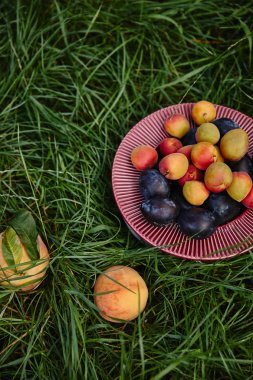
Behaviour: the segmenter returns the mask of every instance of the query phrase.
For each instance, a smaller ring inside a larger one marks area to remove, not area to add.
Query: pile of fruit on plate
[[[158,226],[162,226],[177,222],[181,230],[185,235],[198,239],[208,238],[215,231],[218,226],[225,224],[236,218],[247,208],[253,209],[253,163],[248,153],[249,147],[249,138],[247,132],[240,127],[236,122],[228,118],[222,118],[216,119],[216,108],[212,103],[203,100],[194,104],[190,115],[196,127],[190,128],[190,122],[185,115],[178,113],[171,114],[164,122],[165,131],[168,136],[161,141],[156,148],[146,144],[136,146],[131,152],[131,161],[133,165],[140,173],[139,183],[143,201],[140,206],[143,216],[151,223]]]

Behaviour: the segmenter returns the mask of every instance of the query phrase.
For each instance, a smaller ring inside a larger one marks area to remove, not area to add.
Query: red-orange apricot
[[[183,177],[178,180],[179,185],[182,186],[183,186],[186,181],[199,180],[201,180],[203,176],[203,172],[199,169],[194,166],[193,164],[189,164],[189,165],[188,169],[186,173]]]
[[[193,146],[191,153],[191,158],[192,162],[195,166],[201,170],[206,170],[210,164],[211,164],[217,160],[217,152],[215,146],[208,142],[199,142]]]
[[[165,129],[168,134],[174,137],[181,138],[190,130],[190,124],[188,120],[184,115],[180,114],[174,114],[165,120]]]
[[[190,161],[191,157],[191,151],[194,145],[188,145],[184,146],[178,149],[177,152],[178,153],[182,153],[186,156],[189,161]]]
[[[252,186],[250,191],[246,197],[242,200],[242,204],[246,207],[250,209],[253,209],[253,186]]]
[[[160,173],[164,175],[167,179],[176,180],[184,176],[187,171],[189,164],[189,162],[187,158],[184,154],[176,152],[166,156],[162,158],[162,159],[159,163],[159,169]]]
[[[134,148],[131,153],[131,161],[133,165],[136,169],[141,171],[144,170],[152,168],[157,163],[158,159],[158,154],[155,148],[152,147],[148,145],[141,145]]]
[[[168,137],[161,141],[159,145],[159,150],[162,155],[165,156],[169,154],[174,153],[180,148],[183,146],[181,141],[179,139],[172,137]]]

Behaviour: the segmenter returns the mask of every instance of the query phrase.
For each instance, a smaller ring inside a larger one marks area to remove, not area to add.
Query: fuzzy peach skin
[[[8,265],[5,260],[3,255],[2,248],[2,242],[3,232],[0,235],[0,286],[15,287],[22,291],[29,291],[33,289],[39,285],[45,276],[46,270],[49,264],[49,254],[46,246],[42,240],[40,236],[38,236],[37,240],[39,248],[40,256],[41,263],[38,263],[38,265],[34,265],[31,261],[27,253],[23,244],[22,245],[22,249],[23,253],[21,261],[17,267],[17,271],[22,271],[22,273],[15,273],[12,269],[8,268]]]
[[[117,265],[119,266],[113,266],[109,268],[102,274],[98,276],[94,288],[94,300],[96,305],[100,311],[103,318],[111,322],[130,321],[136,318],[144,309],[146,305],[148,297],[148,290],[145,282],[138,272],[129,267]]]

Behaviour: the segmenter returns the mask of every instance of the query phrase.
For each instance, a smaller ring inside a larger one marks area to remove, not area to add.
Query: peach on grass
[[[98,276],[94,288],[94,301],[100,312],[102,317],[107,320],[113,322],[131,321],[137,317],[145,308],[148,297],[148,290],[145,282],[138,272],[131,268],[126,266],[117,265],[109,268],[104,272]]]
[[[202,171],[201,171],[192,164],[189,164],[189,165],[188,169],[186,173],[183,177],[178,180],[179,185],[182,186],[183,186],[186,181],[199,180],[201,180],[203,176],[203,175]]]
[[[206,187],[211,191],[216,193],[221,192],[228,188],[229,187],[231,183],[233,178],[232,171],[229,166],[224,163],[220,162],[215,162],[208,167],[205,173],[204,180]]]
[[[216,109],[214,105],[212,103],[205,100],[201,100],[201,101],[195,103],[192,109],[192,118],[196,124],[200,125],[201,124],[210,122],[215,119],[216,115]]]
[[[220,133],[218,128],[215,124],[209,123],[202,123],[197,129],[195,136],[197,142],[209,142],[213,144],[215,144],[219,141],[220,137]]]
[[[189,162],[187,158],[184,154],[176,152],[166,156],[162,158],[162,159],[159,163],[159,169],[160,173],[164,175],[167,179],[176,180],[177,180],[184,176],[187,171],[189,164]]]
[[[180,114],[172,114],[170,117],[165,120],[165,124],[164,124],[166,132],[170,135],[174,137],[176,137],[180,139],[190,130],[190,124],[188,120],[184,115]]]
[[[199,169],[202,170],[206,170],[210,164],[211,164],[217,160],[217,151],[214,145],[209,142],[199,142],[193,146],[191,153],[191,160],[194,165]]]
[[[154,167],[158,160],[158,154],[155,148],[152,147],[148,145],[141,145],[134,148],[131,153],[131,161],[134,167],[138,170],[145,170]]]
[[[226,190],[230,196],[230,197],[239,202],[243,201],[244,199],[249,193],[252,187],[252,180],[248,173],[244,172],[233,172],[233,179],[231,184]]]
[[[243,130],[238,128],[238,129],[231,130],[226,133],[221,139],[220,144],[220,148],[222,156],[226,159],[232,161],[238,161],[244,157],[248,151],[249,147],[249,140],[247,132]]]
[[[3,239],[3,232],[0,235],[0,286],[15,288],[24,292],[32,290],[38,286],[41,282],[45,276],[47,268],[49,264],[49,254],[46,246],[38,234],[37,241],[39,252],[40,258],[35,261],[31,260],[28,255],[24,245],[20,242],[19,242],[22,251],[22,255],[15,257],[14,255],[14,262],[12,266],[8,265],[4,256],[3,251],[2,243]]]
[[[172,137],[168,137],[161,141],[158,147],[160,152],[163,156],[176,152],[177,150],[183,146],[181,141],[179,139]]]
[[[203,204],[208,197],[209,195],[209,191],[203,182],[195,180],[191,181],[187,181],[183,186],[183,193],[184,197],[191,205],[198,206]]]

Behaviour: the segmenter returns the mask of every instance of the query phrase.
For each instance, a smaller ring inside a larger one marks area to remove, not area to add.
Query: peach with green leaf
[[[7,287],[11,289],[15,289],[26,292],[36,288],[44,278],[49,264],[49,254],[46,246],[38,234],[35,222],[30,211],[25,210],[20,212],[9,222],[6,230],[0,234],[0,286]]]

